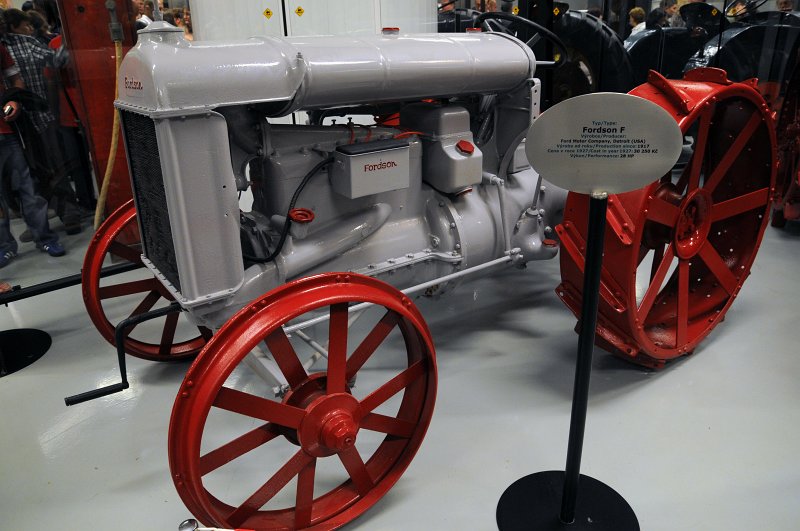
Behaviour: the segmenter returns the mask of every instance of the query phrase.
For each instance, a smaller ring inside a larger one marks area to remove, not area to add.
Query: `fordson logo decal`
[[[143,90],[143,85],[141,81],[134,78],[130,78],[126,76],[124,78],[124,85],[125,89],[130,90],[136,90],[140,91]]]
[[[372,172],[380,170],[398,167],[398,164],[394,161],[380,161],[379,163],[373,164],[364,164],[364,172]]]

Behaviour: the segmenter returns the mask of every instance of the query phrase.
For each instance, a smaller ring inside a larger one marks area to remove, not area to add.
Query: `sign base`
[[[544,471],[525,476],[509,486],[501,497],[497,507],[496,520],[500,531],[627,531],[640,531],[639,523],[633,510],[623,497],[610,487],[596,479],[581,474],[578,485],[578,502],[573,523],[564,523],[559,520],[565,476],[564,471]]]

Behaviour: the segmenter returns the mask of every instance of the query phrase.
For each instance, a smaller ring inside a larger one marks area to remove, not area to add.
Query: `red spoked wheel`
[[[260,530],[335,529],[362,514],[388,491],[410,463],[422,441],[432,415],[436,389],[435,354],[430,334],[418,310],[406,296],[384,282],[354,274],[326,273],[283,285],[241,310],[218,331],[188,371],[173,408],[169,433],[169,457],[174,483],[185,504],[203,524]],[[317,337],[327,337],[327,366],[311,373],[302,363],[307,345],[283,328],[320,313],[330,318],[313,329]],[[261,345],[271,352],[270,362],[289,382],[277,399],[271,387],[248,362]],[[349,306],[361,302],[373,303],[372,314],[359,317],[358,325],[348,326]]]
[[[135,207],[132,200],[123,205],[104,221],[89,244],[82,269],[82,289],[84,302],[91,320],[104,338],[115,345],[115,324],[130,316],[137,315],[174,300],[172,296],[160,282],[147,270],[104,278],[100,277],[103,266],[113,263],[131,262],[144,268],[138,236]],[[174,361],[191,358],[197,355],[212,335],[208,329],[181,322],[183,314],[173,313],[164,318],[143,324],[128,333],[124,345],[125,352],[136,357],[156,361]],[[137,243],[126,243],[133,238]]]
[[[598,345],[643,365],[659,368],[668,360],[691,353],[702,339],[722,320],[748,275],[769,218],[770,200],[776,177],[776,142],[772,115],[752,83],[730,83],[720,69],[700,69],[688,73],[683,81],[667,80],[652,71],[648,81],[630,93],[656,102],[674,116],[686,138],[692,137],[692,155],[683,169],[678,168],[646,188],[609,197],[609,204],[597,334]],[[569,193],[563,222],[557,229],[562,241],[561,268],[563,279],[556,292],[573,312],[579,316],[589,197]]]

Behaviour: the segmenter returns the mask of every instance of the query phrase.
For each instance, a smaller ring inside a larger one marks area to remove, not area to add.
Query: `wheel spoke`
[[[706,241],[699,251],[699,255],[711,272],[717,279],[729,295],[733,295],[738,285],[738,280],[720,255],[710,242]]]
[[[327,394],[341,393],[345,392],[346,377],[345,379],[347,356],[348,322],[348,304],[339,304],[331,305],[330,312],[328,354],[327,389]]]
[[[346,379],[350,380],[358,371],[385,339],[398,323],[400,318],[399,314],[392,311],[388,310],[353,353],[347,361]]]
[[[202,476],[207,474],[243,455],[253,450],[275,438],[278,434],[271,429],[271,423],[266,423],[206,454],[200,457],[200,472]]]
[[[129,316],[130,317],[136,316],[146,312],[153,308],[160,298],[160,294],[156,291],[152,291],[148,293],[148,294],[132,312]],[[126,333],[126,336],[130,334],[137,325],[134,325],[129,327]]]
[[[297,488],[295,510],[295,529],[305,529],[311,525],[311,520],[313,504],[314,486],[316,459],[312,459],[299,473],[297,483]]]
[[[674,257],[674,251],[671,244],[667,248],[655,274],[649,285],[647,290],[640,304],[638,312],[640,323],[644,321],[651,309],[656,297],[660,291],[662,284],[668,272]]]
[[[228,516],[227,520],[234,526],[239,526],[271,499],[294,477],[298,475],[314,458],[306,454],[304,451],[300,450],[260,488],[252,495],[239,507]]]
[[[356,447],[351,446],[338,454],[341,461],[351,478],[356,488],[360,495],[364,496],[374,487],[374,483]]]
[[[676,319],[677,323],[676,336],[676,349],[686,343],[689,317],[689,279],[690,275],[689,264],[688,260],[679,260],[678,269],[678,293]]]
[[[745,145],[750,139],[761,122],[761,115],[755,111],[749,120],[718,164],[709,178],[707,178],[704,187],[708,192],[713,192],[723,177],[729,170],[737,158],[744,150]]]
[[[687,194],[698,188],[700,179],[700,175],[705,157],[706,146],[710,128],[711,120],[713,113],[713,107],[704,112],[700,119],[699,128],[694,150],[689,168]],[[679,184],[678,189],[684,190]]]
[[[108,286],[100,287],[98,291],[101,300],[151,291],[157,291],[160,284],[154,277],[149,279],[127,282]]]
[[[751,192],[729,200],[718,203],[713,206],[712,218],[711,221],[715,222],[732,217],[745,212],[758,208],[763,209],[767,204],[769,200],[769,188],[762,188],[762,189]]]
[[[282,329],[278,328],[264,340],[265,341],[274,359],[285,376],[287,381],[292,388],[296,387],[307,378],[307,374],[288,338]]]
[[[648,204],[646,217],[648,220],[656,222],[669,227],[675,227],[681,208],[655,196],[652,201]]]
[[[137,249],[123,244],[116,241],[112,241],[107,248],[109,253],[134,263],[141,263],[141,252]]]
[[[371,412],[376,408],[385,402],[401,390],[407,387],[425,374],[426,368],[424,361],[419,360],[369,395],[361,402],[361,407],[363,412]]]
[[[298,429],[305,414],[304,410],[299,408],[264,398],[226,387],[221,387],[213,403],[215,407],[243,415],[271,422],[283,426]]]
[[[658,270],[658,269],[662,262],[664,255],[664,244],[659,244],[654,250],[652,259],[650,279],[650,283],[652,283]]]
[[[166,318],[159,348],[159,355],[166,358],[169,356],[174,339],[177,326],[180,314],[178,313],[171,313]]]
[[[413,434],[416,428],[416,423],[375,413],[368,413],[359,423],[361,428],[379,432],[398,437],[405,438],[410,438]]]

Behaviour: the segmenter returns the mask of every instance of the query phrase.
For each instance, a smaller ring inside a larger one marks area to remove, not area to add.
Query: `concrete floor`
[[[643,530],[792,530],[800,523],[800,364],[792,330],[797,325],[800,284],[795,276],[800,255],[800,226],[792,225],[784,232],[769,228],[751,275],[725,320],[693,355],[657,373],[628,365],[600,350],[595,353],[582,472],[605,482],[624,496],[636,512]],[[564,467],[575,357],[574,318],[552,293],[559,279],[557,259],[463,285],[451,298],[420,303],[436,341],[439,373],[438,396],[433,421],[416,458],[394,488],[369,511],[346,528],[354,530],[494,530],[496,503],[506,487],[525,474]],[[51,351],[35,364],[0,381],[0,529],[80,529],[173,530],[189,515],[172,484],[167,459],[167,431],[173,400],[189,363],[162,364],[129,358],[131,390],[67,409],[63,397],[117,381],[118,375],[113,350],[92,327],[77,287],[0,307],[0,329],[38,327],[53,335]],[[21,273],[22,260],[2,273],[8,282]]]

